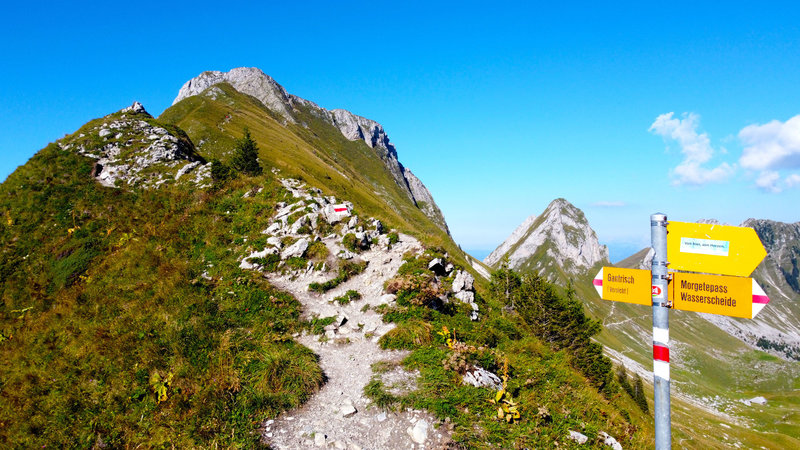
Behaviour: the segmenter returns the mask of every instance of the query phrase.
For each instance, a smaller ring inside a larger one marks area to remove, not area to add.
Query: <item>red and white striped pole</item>
[[[651,215],[651,245],[654,251],[651,267],[652,283],[653,327],[654,416],[655,424],[655,450],[667,450],[671,448],[670,388],[669,343],[669,321],[667,255],[667,219],[666,215],[658,213]]]

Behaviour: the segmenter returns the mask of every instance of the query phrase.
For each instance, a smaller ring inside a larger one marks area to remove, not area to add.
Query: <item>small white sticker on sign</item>
[[[680,252],[685,253],[703,254],[707,255],[724,256],[728,256],[730,242],[726,241],[706,239],[690,238],[682,237],[680,244]]]

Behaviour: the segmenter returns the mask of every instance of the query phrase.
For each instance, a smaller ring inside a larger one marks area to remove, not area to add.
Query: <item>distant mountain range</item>
[[[800,223],[790,224],[760,219],[748,219],[739,226],[754,228],[769,254],[752,275],[766,291],[771,300],[768,306],[753,321],[707,314],[701,316],[748,345],[785,358],[800,360],[800,271],[798,267],[800,256]],[[552,202],[541,215],[529,217],[498,247],[484,261],[489,267],[496,267],[503,261],[507,261],[509,266],[522,272],[536,272],[563,286],[568,279],[593,275],[590,271],[600,265],[609,265],[607,248],[599,244],[596,234],[581,211],[562,198]],[[652,252],[644,249],[616,264],[621,267],[649,269]],[[702,223],[720,223],[713,219],[705,219]]]

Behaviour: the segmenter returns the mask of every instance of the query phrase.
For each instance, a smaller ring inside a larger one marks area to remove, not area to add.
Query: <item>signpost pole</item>
[[[654,251],[651,270],[652,284],[653,328],[654,390],[655,450],[671,450],[670,386],[669,342],[668,274],[667,269],[667,217],[663,214],[657,213],[650,216],[651,224],[651,245]]]

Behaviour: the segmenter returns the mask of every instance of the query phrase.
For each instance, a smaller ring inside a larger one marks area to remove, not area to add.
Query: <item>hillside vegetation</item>
[[[560,295],[542,279],[523,278],[513,301],[497,288],[499,281],[476,280],[475,302],[481,306],[479,321],[470,320],[468,305],[436,302],[451,279],[435,276],[426,268],[431,257],[440,257],[463,269],[469,266],[456,244],[403,194],[370,147],[343,138],[338,130],[301,111],[299,124],[284,124],[256,100],[220,84],[215,95],[186,98],[149,123],[184,137],[199,159],[231,164],[232,152],[247,126],[258,148],[263,174],[197,183],[164,182],[155,186],[105,187],[95,179],[96,160],[77,153],[69,144],[91,146],[98,123],[119,117],[101,118],[42,150],[0,185],[0,359],[0,447],[206,447],[248,448],[264,446],[260,432],[265,420],[302,405],[326,381],[315,354],[295,341],[298,334],[319,333],[332,319],[304,316],[302,305],[288,293],[277,290],[262,273],[239,267],[246,256],[265,247],[271,236],[263,233],[280,207],[297,202],[277,176],[300,179],[325,194],[352,202],[356,216],[377,218],[390,226],[389,243],[399,231],[415,235],[429,250],[423,255],[409,255],[391,287],[398,301],[382,308],[383,321],[397,325],[379,341],[382,347],[411,349],[402,366],[420,371],[418,389],[396,397],[374,382],[366,388],[377,407],[394,408],[407,405],[425,409],[452,425],[455,447],[541,447],[578,445],[567,438],[571,429],[585,434],[596,443],[605,431],[628,447],[645,448],[653,437],[649,418],[632,396],[619,388],[611,365],[589,339],[600,326],[584,315],[576,298]],[[475,364],[503,376],[502,393],[461,384],[466,364]],[[273,266],[267,257],[257,261],[274,270],[300,270],[310,261],[303,257]],[[306,232],[316,235],[332,231],[321,225]],[[338,302],[357,301],[350,294]],[[125,143],[125,136],[107,138]]]

